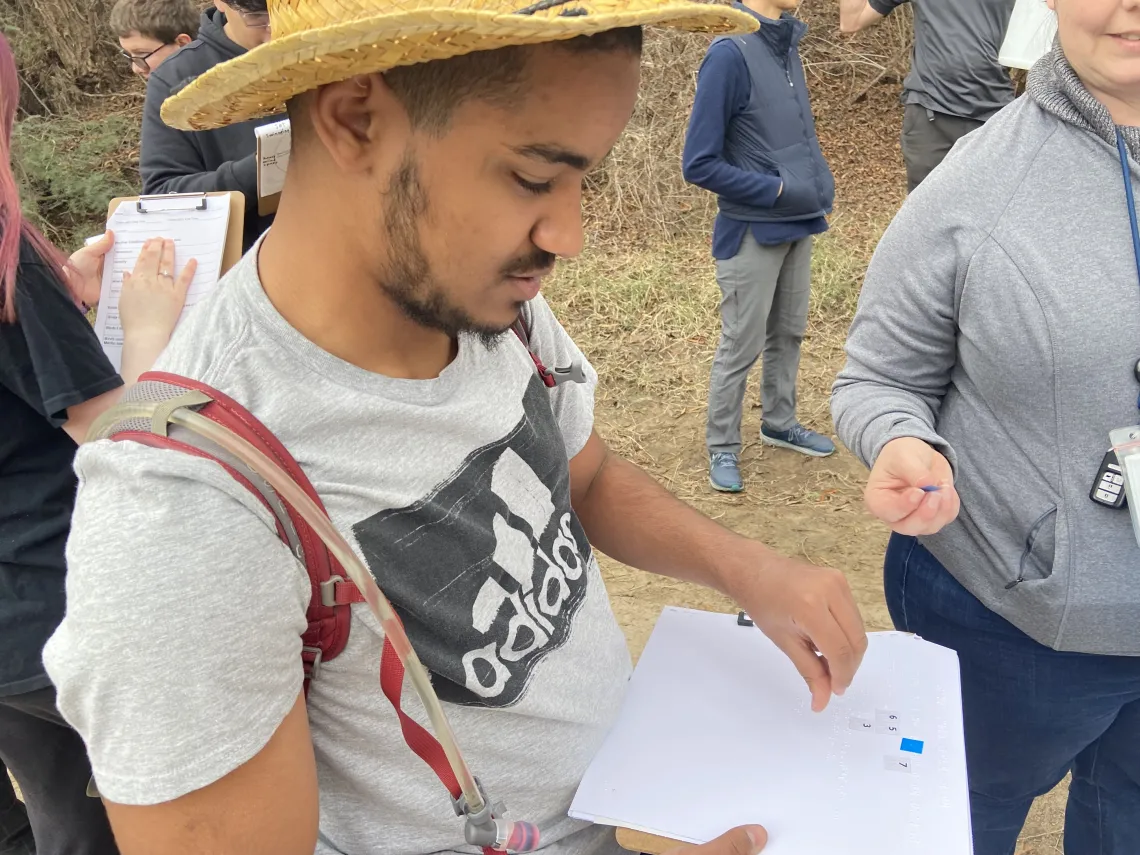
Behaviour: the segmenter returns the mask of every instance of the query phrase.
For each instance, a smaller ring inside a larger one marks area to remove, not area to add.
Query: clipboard
[[[663,855],[671,850],[679,848],[685,848],[691,845],[676,840],[626,828],[617,827],[616,832],[616,840],[620,848],[627,851],[649,855]],[[751,618],[745,611],[741,610],[737,615],[736,624],[743,627],[751,627],[755,625]]]
[[[673,849],[687,847],[692,844],[685,844],[674,840],[624,828],[618,828],[616,832],[616,839],[619,846],[624,850],[649,855],[661,855]]]
[[[902,632],[872,632],[858,679],[822,713],[811,713],[801,677],[782,651],[758,630],[748,614],[721,614],[666,607],[632,674],[621,711],[585,774],[568,812],[571,818],[616,828],[616,842],[626,851],[658,855],[716,838],[731,828],[758,822],[768,828],[771,855],[813,855],[841,851],[849,855],[969,855],[971,842],[959,668],[955,652]]]
[[[221,266],[221,274],[225,273],[239,261],[243,254],[243,241],[245,210],[245,195],[239,191],[220,191],[215,192],[151,195],[116,197],[111,200],[108,207],[108,220],[123,203],[135,205],[139,213],[146,213],[148,205],[159,200],[180,199],[201,199],[204,209],[206,197],[229,197],[230,207],[225,246],[223,252]]]

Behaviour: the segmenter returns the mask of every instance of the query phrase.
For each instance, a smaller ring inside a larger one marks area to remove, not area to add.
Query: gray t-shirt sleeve
[[[594,416],[594,399],[597,382],[597,373],[558,321],[541,294],[530,302],[530,344],[548,369],[568,367],[576,361],[582,365],[587,379],[585,383],[564,383],[550,390],[551,405],[561,430],[568,458],[573,458],[583,449],[593,430]]]
[[[100,793],[116,803],[143,805],[165,802],[213,783],[253,757],[264,747],[301,692],[300,634],[305,630],[309,587],[305,571],[267,525],[268,512],[217,464],[183,454],[126,443],[102,442],[83,446],[76,460],[80,486],[67,553],[67,616],[44,650],[45,665],[58,690],[58,708],[86,741]]]

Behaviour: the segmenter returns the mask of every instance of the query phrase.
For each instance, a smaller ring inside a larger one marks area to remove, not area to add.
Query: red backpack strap
[[[351,622],[350,605],[365,599],[306,521],[269,486],[267,482],[219,446],[198,435],[166,424],[165,416],[185,405],[242,437],[280,466],[327,515],[321,500],[302,469],[277,438],[246,409],[222,393],[202,383],[181,376],[159,372],[147,372],[127,393],[125,400],[162,401],[153,421],[127,420],[116,427],[110,438],[115,441],[130,440],[154,447],[166,448],[216,461],[266,507],[274,517],[276,533],[308,571],[312,593],[307,611],[308,626],[302,637],[302,657],[307,695],[310,680],[318,674],[321,663],[337,657],[347,642]]]
[[[530,329],[529,304],[525,304],[517,318],[510,328],[526,349],[535,366],[538,375],[546,387],[553,388],[565,382],[585,383],[587,378],[580,362],[574,360],[568,368],[556,368],[552,371],[546,367],[530,341]]]
[[[349,605],[366,600],[307,522],[262,477],[215,443],[189,430],[168,424],[169,417],[175,409],[190,408],[243,438],[281,467],[327,516],[327,511],[302,469],[276,437],[240,404],[205,384],[181,376],[149,371],[124,395],[124,401],[159,402],[152,419],[127,416],[115,423],[108,437],[113,441],[133,441],[150,446],[175,450],[217,462],[268,509],[274,518],[277,535],[305,566],[310,579],[311,595],[307,612],[308,626],[301,639],[306,695],[312,678],[317,675],[321,662],[332,659],[342,651],[348,639],[351,617]],[[384,637],[380,674],[381,690],[396,710],[407,746],[429,766],[445,786],[460,814],[462,790],[440,741],[402,709],[401,700],[405,669],[389,638]],[[484,855],[495,855],[490,848],[483,848]]]

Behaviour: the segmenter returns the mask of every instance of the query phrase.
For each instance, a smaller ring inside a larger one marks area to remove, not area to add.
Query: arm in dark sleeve
[[[728,125],[733,116],[747,108],[752,85],[743,58],[730,40],[715,44],[706,57],[699,74],[696,94],[683,153],[683,176],[689,182],[740,204],[762,207],[773,207],[780,193],[782,179],[777,175],[742,169],[728,162],[723,153]]]
[[[142,126],[140,166],[144,194],[156,194],[184,192],[242,191],[248,207],[257,203],[256,154],[251,154],[239,160],[226,162],[214,170],[207,170],[191,133],[174,129],[165,124],[160,115],[161,105],[171,92],[171,86],[157,75],[152,75],[147,87]]]
[[[868,0],[868,4],[874,11],[883,16],[889,15],[895,9],[910,0]]]
[[[64,287],[44,264],[22,262],[17,269],[16,323],[0,323],[0,383],[56,427],[62,426],[69,418],[66,410],[121,386],[122,381],[103,352],[93,330]]]

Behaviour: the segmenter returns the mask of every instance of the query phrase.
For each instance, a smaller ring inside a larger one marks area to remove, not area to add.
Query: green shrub
[[[112,197],[136,194],[141,184],[137,167],[139,120],[130,114],[117,113],[94,119],[32,116],[17,123],[13,139],[14,169],[25,212],[62,250],[71,251],[87,236],[100,232],[105,224],[108,203]]]

